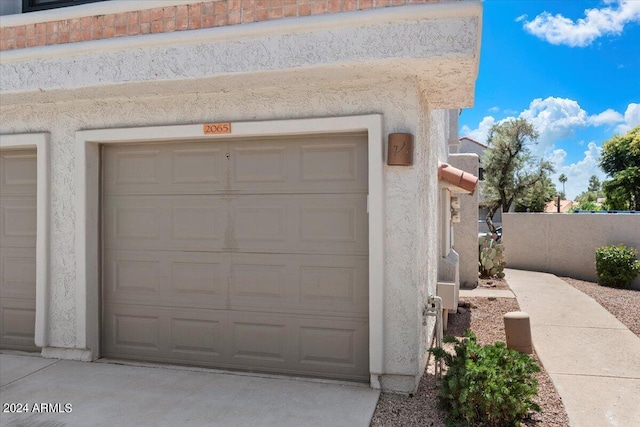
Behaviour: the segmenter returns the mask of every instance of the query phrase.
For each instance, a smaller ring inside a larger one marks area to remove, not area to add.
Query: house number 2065
[[[231,133],[231,123],[212,123],[210,124],[203,124],[203,130],[204,134],[227,134]]]

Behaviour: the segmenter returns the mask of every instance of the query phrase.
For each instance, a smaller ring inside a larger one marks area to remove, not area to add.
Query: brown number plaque
[[[211,123],[209,124],[203,124],[203,130],[204,134],[231,134],[231,123]]]

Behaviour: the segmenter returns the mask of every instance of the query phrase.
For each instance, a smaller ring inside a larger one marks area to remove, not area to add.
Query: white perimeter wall
[[[505,246],[505,255],[508,268],[538,271],[590,281],[597,282],[595,263],[595,248],[622,243],[640,250],[640,214],[572,214],[504,213],[503,218],[503,242]],[[635,288],[640,289],[640,276],[632,283]]]

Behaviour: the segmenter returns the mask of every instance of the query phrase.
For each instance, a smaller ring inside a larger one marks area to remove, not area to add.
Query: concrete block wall
[[[595,263],[595,251],[598,247],[617,244],[622,244],[640,249],[640,214],[576,214],[504,213],[503,218],[503,242],[505,246],[505,256],[508,268],[521,269],[546,272],[588,281],[597,282]],[[640,275],[633,283],[634,288],[640,289]]]

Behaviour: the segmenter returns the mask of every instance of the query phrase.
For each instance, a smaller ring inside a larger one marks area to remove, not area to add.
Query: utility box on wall
[[[458,301],[459,287],[453,282],[437,282],[437,296],[441,297],[442,301],[442,308],[451,312],[456,312],[458,307]]]

